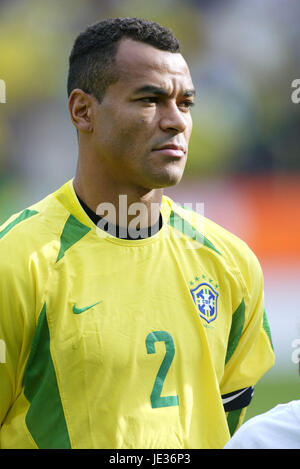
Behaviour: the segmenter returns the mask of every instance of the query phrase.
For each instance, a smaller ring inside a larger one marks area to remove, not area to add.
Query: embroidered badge
[[[219,295],[212,286],[207,283],[202,283],[190,290],[193,298],[194,302],[198,309],[200,317],[206,320],[205,321],[209,323],[215,320],[217,316],[217,300]]]

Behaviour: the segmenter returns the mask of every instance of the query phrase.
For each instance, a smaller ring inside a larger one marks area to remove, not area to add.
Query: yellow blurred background
[[[249,415],[265,410],[280,402],[299,398],[300,384],[296,364],[292,362],[293,341],[300,337],[300,131],[300,106],[291,101],[291,82],[300,76],[300,2],[296,0],[226,0],[153,0],[146,2],[135,0],[0,0],[0,78],[6,83],[6,103],[0,103],[0,221],[53,191],[74,175],[77,155],[76,136],[68,115],[66,85],[69,53],[76,36],[88,25],[109,17],[122,16],[136,16],[160,22],[171,29],[182,42],[184,55],[189,63],[197,93],[196,105],[193,109],[194,126],[185,176],[179,185],[165,192],[181,203],[203,202],[205,215],[244,239],[258,256],[264,270],[266,303],[277,359],[275,367],[267,374],[258,387]]]

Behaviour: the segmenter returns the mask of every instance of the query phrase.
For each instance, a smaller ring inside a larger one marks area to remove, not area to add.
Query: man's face
[[[163,188],[178,183],[182,176],[186,162],[188,146],[192,128],[192,121],[190,110],[194,97],[194,88],[188,67],[181,54],[162,51],[146,44],[127,39],[120,42],[116,58],[116,64],[119,80],[108,87],[101,104],[96,105],[93,141],[97,155],[111,177],[123,184],[132,184],[147,189]]]

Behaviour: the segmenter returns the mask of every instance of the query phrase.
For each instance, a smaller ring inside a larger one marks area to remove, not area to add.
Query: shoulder
[[[65,222],[69,215],[67,211],[51,193],[39,202],[30,206],[19,212],[14,214],[4,223],[0,227],[0,247],[1,265],[0,272],[8,278],[15,284],[18,278],[21,282],[24,277],[28,278],[30,272],[37,270],[37,266],[42,267],[45,272],[47,271],[46,264],[55,260],[60,244],[60,238]]]
[[[172,218],[176,228],[176,220],[181,219],[189,223],[196,229],[203,233],[203,235],[209,237],[220,249],[221,253],[226,254],[233,249],[237,251],[242,251],[251,255],[253,254],[251,250],[245,242],[237,236],[227,230],[223,227],[203,215],[202,210],[202,203],[195,211],[193,207],[189,208],[188,204],[181,206],[165,195],[163,198],[163,205],[168,205],[170,216],[170,222]]]
[[[68,214],[62,205],[61,206],[52,193],[40,201],[14,214],[0,226],[0,250],[2,254],[8,247],[12,255],[15,249],[18,255],[25,250],[30,248],[31,244],[35,250],[39,245],[43,245],[48,241],[52,240],[60,236],[61,230],[64,224]]]
[[[261,271],[260,264],[256,256],[250,247],[241,239],[213,221],[205,217],[201,212],[201,204],[198,210],[187,209],[179,205],[168,197],[164,196],[163,203],[168,205],[170,214],[169,223],[174,225],[175,229],[180,227],[180,222],[184,230],[184,223],[187,223],[187,234],[189,226],[193,227],[194,231],[202,234],[204,246],[206,244],[211,247],[219,261],[225,263],[227,267],[243,277],[247,283],[252,282],[257,275]]]
[[[268,419],[277,422],[283,421],[294,420],[298,421],[300,431],[300,400],[294,400],[287,403],[279,404],[264,414],[260,416],[262,420]]]
[[[300,428],[300,400],[279,404],[273,408],[262,414],[256,416],[244,423],[224,448],[229,449],[257,448],[257,449],[281,447],[280,445],[285,442],[281,438],[284,434],[288,441],[288,439],[292,440],[293,435],[299,434]],[[292,437],[290,433],[292,430]]]

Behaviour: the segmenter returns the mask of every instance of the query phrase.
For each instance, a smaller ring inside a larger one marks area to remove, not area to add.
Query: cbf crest
[[[206,283],[201,283],[196,287],[190,290],[193,298],[194,302],[198,309],[200,317],[206,320],[205,321],[209,323],[215,320],[217,316],[217,302],[219,294],[212,287],[212,286]]]

